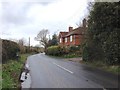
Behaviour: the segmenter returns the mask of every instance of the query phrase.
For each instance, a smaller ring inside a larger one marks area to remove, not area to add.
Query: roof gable
[[[76,35],[82,35],[85,29],[86,28],[80,27],[77,28],[72,30],[73,31],[67,32],[69,33],[65,36]]]
[[[59,37],[65,37],[68,33],[69,32],[60,32]]]

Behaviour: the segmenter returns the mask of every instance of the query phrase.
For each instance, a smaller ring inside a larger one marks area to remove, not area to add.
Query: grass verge
[[[11,60],[7,62],[7,63],[2,65],[2,88],[20,88],[19,76],[20,76],[21,69],[23,66],[23,65],[27,59],[27,57],[31,54],[22,54],[20,59],[18,61],[16,60]]]
[[[116,75],[120,74],[120,66],[118,65],[108,65],[101,61],[95,61],[91,62],[85,61],[81,61],[79,62],[90,66],[96,68],[109,72],[114,74],[118,74]],[[49,55],[48,56],[55,58],[63,58],[61,59],[68,58],[77,58],[82,56],[79,56],[73,53],[74,54],[68,54],[59,56],[55,56]]]
[[[120,74],[120,66],[118,65],[108,65],[101,61],[97,61],[89,62],[85,61],[87,62],[83,61],[83,63],[91,66],[105,71],[110,72],[117,75]]]
[[[0,90],[2,89],[2,64],[0,62]]]
[[[78,55],[74,53],[70,53],[72,54],[63,55],[64,58],[77,58],[82,56],[80,55]]]

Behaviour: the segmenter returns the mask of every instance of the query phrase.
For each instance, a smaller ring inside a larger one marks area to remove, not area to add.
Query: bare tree
[[[47,29],[42,29],[38,34],[36,38],[35,36],[35,40],[39,41],[41,45],[43,45],[46,51],[46,49],[48,44],[48,40],[47,36],[49,32],[48,31]]]
[[[79,27],[82,26],[82,23],[80,21],[75,24]]]
[[[18,40],[18,43],[23,46],[25,45],[26,41],[24,38],[22,38]]]
[[[18,42],[20,48],[20,52],[23,53],[25,53],[25,46],[24,48],[26,41],[23,37],[22,39],[19,39]]]
[[[93,10],[93,5],[96,3],[94,2],[88,2],[88,4],[87,9],[89,14],[87,15],[89,15],[91,10]]]

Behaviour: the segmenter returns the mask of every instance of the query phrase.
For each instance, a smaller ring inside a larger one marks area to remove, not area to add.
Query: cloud
[[[26,38],[31,37],[32,43],[32,45],[39,43],[34,41],[34,38],[41,29],[48,29],[51,35],[54,33],[59,33],[59,31],[67,31],[69,26],[77,27],[76,24],[76,22],[78,22],[82,20],[85,15],[87,3],[87,0],[66,0],[28,0],[2,0],[2,2],[0,2],[0,23],[2,32],[5,32],[10,34],[2,35],[3,38],[15,38],[19,39],[23,37]]]
[[[13,3],[9,2],[2,2],[2,22],[5,23],[10,24],[8,23],[19,24],[23,24],[27,22],[28,21],[30,20],[26,17],[27,8],[28,9],[29,8],[29,4],[25,3],[18,3],[20,4],[13,2],[15,3],[11,2]]]
[[[74,16],[72,15],[78,14],[79,11],[79,16],[81,13],[81,15],[83,14],[83,10],[86,8],[82,6],[86,5],[84,4],[86,3],[79,0],[74,0],[74,2],[73,4],[73,0],[61,0],[63,1],[59,1],[55,3],[49,4],[49,5],[45,7],[41,5],[37,4],[33,5],[29,10],[28,17],[34,18],[34,20],[42,21],[46,22],[47,21],[64,21],[71,18],[72,17]]]

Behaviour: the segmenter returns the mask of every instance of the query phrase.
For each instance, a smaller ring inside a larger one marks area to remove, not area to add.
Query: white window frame
[[[67,42],[67,36],[65,39],[65,42]]]
[[[70,42],[74,41],[73,40],[73,36],[71,34],[70,38]]]
[[[62,38],[60,38],[60,43],[62,43]]]

